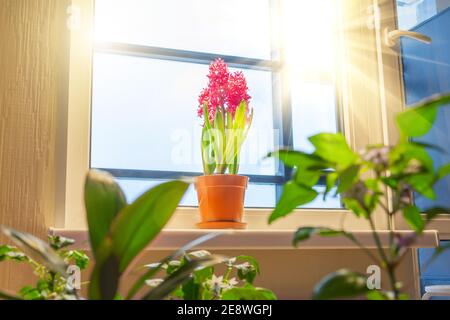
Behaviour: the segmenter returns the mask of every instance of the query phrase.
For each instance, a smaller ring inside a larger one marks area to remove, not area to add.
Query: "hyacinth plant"
[[[367,285],[366,276],[349,270],[340,270],[325,277],[316,287],[314,293],[314,299],[329,299],[365,295],[370,299],[403,299],[408,297],[402,291],[402,285],[398,280],[396,270],[412,245],[416,242],[430,223],[440,214],[450,213],[450,208],[435,207],[422,210],[414,204],[414,195],[419,195],[432,200],[436,199],[435,184],[450,174],[450,163],[437,168],[427,150],[432,149],[443,152],[441,148],[423,143],[417,140],[429,132],[437,118],[439,107],[450,104],[450,93],[426,100],[398,115],[396,119],[400,134],[400,140],[395,145],[370,145],[358,152],[351,149],[343,135],[339,133],[322,133],[309,138],[315,150],[311,153],[288,150],[280,150],[269,155],[278,158],[288,166],[295,169],[292,179],[284,186],[283,194],[270,218],[271,223],[291,213],[298,207],[309,203],[321,196],[325,199],[332,194],[340,194],[344,207],[356,216],[369,222],[377,252],[373,253],[361,244],[353,234],[347,230],[313,226],[299,228],[294,237],[293,242],[295,246],[315,235],[326,237],[342,236],[347,238],[367,253],[374,263],[386,272],[390,285],[387,291],[371,290]],[[389,234],[389,241],[387,246],[383,244],[374,222],[375,211],[384,213],[390,223],[386,226]],[[398,232],[393,228],[392,220],[400,214],[414,232],[405,235]],[[326,182],[326,190],[320,195],[314,187],[322,176]],[[447,248],[437,248],[435,257]]]
[[[220,174],[224,174],[228,171],[229,174],[237,174],[239,170],[239,158],[240,150],[248,134],[253,118],[253,110],[248,106],[251,98],[248,93],[248,87],[244,74],[239,71],[233,73],[229,71],[227,64],[221,59],[217,59],[209,66],[208,83],[207,88],[203,89],[199,97],[198,116],[203,119],[202,143],[201,143],[203,167],[205,175]]]

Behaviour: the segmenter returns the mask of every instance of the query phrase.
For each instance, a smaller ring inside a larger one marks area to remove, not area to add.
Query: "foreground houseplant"
[[[340,194],[344,206],[359,218],[366,219],[371,227],[373,238],[377,248],[377,254],[373,254],[368,249],[361,245],[353,234],[345,230],[335,230],[317,227],[301,227],[294,235],[293,244],[297,245],[315,235],[327,237],[343,236],[348,238],[367,253],[375,264],[386,271],[390,286],[389,291],[370,290],[367,285],[366,276],[347,270],[341,270],[326,277],[315,288],[314,299],[329,299],[356,296],[366,294],[371,299],[401,299],[406,297],[402,292],[401,284],[397,280],[396,269],[404,257],[410,245],[417,240],[430,222],[440,213],[450,213],[448,208],[431,208],[423,212],[414,204],[413,195],[418,194],[430,199],[437,199],[433,188],[436,183],[450,173],[450,163],[436,169],[431,158],[426,149],[430,147],[440,151],[439,147],[429,145],[412,140],[428,133],[436,119],[439,107],[450,103],[450,94],[431,98],[398,115],[396,120],[400,133],[400,141],[392,146],[372,145],[357,153],[350,148],[343,135],[324,133],[313,136],[309,139],[315,149],[311,154],[298,151],[280,150],[269,155],[278,158],[286,165],[295,169],[292,180],[285,185],[282,196],[270,218],[270,223],[290,213],[299,206],[309,203],[320,196],[314,187],[322,176],[326,181],[326,189],[322,196],[326,198],[331,193]],[[387,249],[382,245],[380,237],[375,227],[373,214],[377,210],[381,210],[387,216],[389,235],[389,243]],[[394,217],[401,214],[414,232],[405,237],[396,232],[392,225]],[[437,252],[443,252],[441,247]]]
[[[208,79],[208,87],[201,92],[199,99],[198,115],[203,119],[203,125],[201,146],[204,176],[198,177],[196,183],[199,205],[202,220],[198,227],[203,228],[244,228],[245,225],[242,220],[245,192],[248,182],[248,177],[238,175],[240,150],[246,138],[252,122],[253,112],[249,105],[250,98],[246,80],[242,72],[231,73],[223,60],[218,59],[210,65]]]
[[[217,277],[215,266],[212,266],[193,271],[189,280],[180,286],[169,295],[169,299],[199,300],[275,300],[277,296],[271,291],[266,289],[253,287],[253,284],[256,277],[260,272],[260,268],[256,259],[250,256],[239,256],[225,259],[220,265],[225,266],[225,273]],[[207,251],[201,250],[185,254],[182,258],[170,261],[162,266],[160,263],[154,263],[146,266],[147,268],[152,269],[160,267],[165,270],[165,273],[169,276],[181,268],[192,258],[200,258],[212,255]],[[165,280],[161,279],[153,279],[146,281],[148,286],[155,287]]]
[[[220,234],[208,234],[184,246],[161,261],[156,268],[151,268],[138,279],[123,298],[119,294],[120,280],[133,261],[160,232],[171,217],[190,183],[182,181],[173,181],[161,184],[149,190],[131,204],[127,204],[124,194],[119,186],[109,174],[97,171],[91,171],[86,178],[85,191],[85,200],[91,248],[95,263],[88,286],[88,298],[93,300],[134,299],[138,296],[145,300],[154,300],[163,299],[170,295],[181,286],[190,281],[193,273],[205,270],[228,259],[222,256],[206,255],[185,259],[183,265],[172,272],[155,287],[140,294],[146,287],[145,282],[153,278],[165,265],[181,256],[184,257],[186,252]],[[39,279],[35,287],[31,286],[24,287],[19,296],[5,292],[0,290],[0,299],[82,299],[69,279],[73,276],[69,263],[74,262],[80,269],[84,269],[88,262],[87,256],[82,252],[68,249],[74,241],[60,237],[50,237],[47,243],[29,234],[20,232],[6,227],[0,227],[1,231],[20,247],[0,246],[0,261],[11,260],[18,262],[25,262],[31,265]],[[236,291],[229,299],[256,299],[271,298],[271,295],[264,296],[265,290],[248,285],[245,291]]]

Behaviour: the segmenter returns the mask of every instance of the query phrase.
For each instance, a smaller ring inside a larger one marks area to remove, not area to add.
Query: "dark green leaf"
[[[405,111],[397,116],[397,124],[402,134],[408,137],[419,137],[428,133],[432,127],[435,121],[439,107],[450,103],[450,94],[445,94],[447,95],[434,96]]]
[[[353,164],[357,161],[358,157],[351,149],[348,145],[343,135],[339,133],[335,134],[329,133],[322,133],[309,138],[309,139],[316,149],[314,153],[329,162],[334,163],[344,168]]]
[[[67,265],[59,256],[48,244],[32,235],[27,233],[23,233],[13,229],[5,227],[1,227],[2,232],[16,243],[27,255],[35,261],[42,264],[50,270],[59,273],[65,277],[66,274]]]
[[[24,300],[43,300],[43,298],[41,294],[37,289],[30,286],[25,286],[27,287],[23,287],[20,291],[20,294]]]
[[[120,273],[119,268],[119,259],[114,255],[113,251],[112,240],[108,237],[106,237],[101,245],[97,249],[96,263],[91,275],[89,286],[89,296],[90,300],[112,300],[116,297],[119,284]]]
[[[123,272],[129,264],[159,233],[169,220],[177,207],[190,184],[182,181],[171,181],[157,186],[148,191],[129,206],[125,207],[112,225],[111,234],[113,250],[120,263],[120,272]]]
[[[3,291],[0,291],[0,300],[22,300],[21,298]]]
[[[269,219],[269,224],[280,218],[289,214],[298,207],[309,203],[315,199],[319,195],[314,189],[298,185],[294,182],[290,181],[284,186],[281,198],[277,204],[275,209],[272,213]]]
[[[222,300],[226,300],[230,301],[237,300],[277,300],[276,295],[271,291],[266,289],[260,288],[256,288],[250,285],[239,288],[233,288],[224,292],[222,296]]]
[[[437,207],[432,207],[434,208],[430,208],[424,211],[424,213],[426,216],[426,218],[427,222],[428,222],[434,219],[437,215],[442,214],[450,214],[450,210],[449,208]]]
[[[423,231],[425,227],[425,223],[422,217],[419,209],[415,206],[408,206],[403,209],[403,214],[406,221],[413,230],[419,233]]]
[[[315,286],[313,296],[314,300],[327,300],[360,296],[365,294],[370,291],[367,286],[367,280],[365,276],[348,270],[340,270],[330,274],[324,278]]]
[[[366,296],[368,300],[391,300],[387,294],[381,291],[376,290],[372,290],[367,293]]]
[[[95,257],[99,247],[108,233],[112,222],[121,210],[127,206],[126,199],[120,187],[115,181],[113,177],[108,173],[92,170],[87,175],[85,183],[85,204],[89,229],[89,233],[92,250]]]

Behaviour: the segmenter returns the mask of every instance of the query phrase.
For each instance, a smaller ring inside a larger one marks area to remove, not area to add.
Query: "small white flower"
[[[151,287],[156,287],[160,285],[164,280],[162,279],[149,279],[151,280],[146,280],[146,284]]]
[[[191,255],[197,258],[202,258],[206,257],[211,256],[211,253],[205,250],[200,250],[198,251],[197,251],[189,253],[189,255]]]
[[[150,264],[144,266],[150,269],[155,269],[160,267],[161,265],[162,270],[163,269],[167,269],[167,264],[163,264],[162,267],[161,264],[162,263],[154,263]]]
[[[173,267],[177,267],[180,266],[181,262],[177,260],[174,260],[169,262],[169,266]]]
[[[249,271],[253,269],[253,266],[248,262],[244,262],[246,263],[240,264],[235,266],[237,269],[245,272]]]
[[[236,279],[237,278],[232,278],[230,279],[224,284],[223,289],[226,290],[232,289],[234,287],[239,283]]]
[[[220,276],[218,277],[214,275],[212,275],[212,278],[206,281],[206,284],[214,293],[219,294],[222,288],[224,288],[226,285],[223,280],[223,276]]]
[[[236,261],[236,258],[234,257],[235,258],[225,259],[224,262],[228,267],[232,267]]]

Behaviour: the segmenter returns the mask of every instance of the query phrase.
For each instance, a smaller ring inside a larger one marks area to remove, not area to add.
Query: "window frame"
[[[367,8],[373,5],[373,0],[361,0],[357,2],[341,2],[338,8],[341,27],[339,33],[340,39],[336,54],[340,62],[337,72],[338,96],[342,103],[339,113],[340,126],[352,148],[358,151],[369,144],[385,141],[381,92],[370,87],[379,81],[379,58],[376,54],[377,42],[376,32],[363,27],[356,28],[349,23],[354,19],[361,20],[363,26],[368,18]],[[69,85],[69,93],[67,127],[67,143],[65,155],[66,171],[60,178],[65,186],[64,196],[57,199],[60,208],[55,227],[67,229],[86,229],[83,200],[84,178],[86,173],[90,168],[90,130],[93,41],[93,24],[94,0],[72,0],[72,4],[81,10],[81,27],[71,31],[71,45]],[[247,221],[250,229],[258,228],[271,229],[290,229],[305,225],[315,225],[327,227],[344,227],[349,230],[368,230],[367,222],[359,219],[346,210],[338,209],[297,209],[293,214],[271,226],[267,226],[267,218],[273,209],[246,209]],[[170,225],[179,228],[192,228],[198,216],[197,208],[180,208],[176,213]],[[371,59],[369,61],[361,55],[360,49],[349,46],[352,41],[360,41],[370,48]],[[375,212],[374,221],[377,228],[385,230],[388,223],[381,212]],[[361,73],[374,83],[369,83],[357,80]],[[358,68],[348,68],[349,64],[356,65]],[[283,99],[286,92],[281,92]]]

